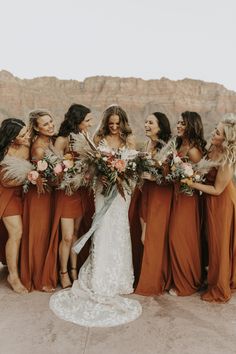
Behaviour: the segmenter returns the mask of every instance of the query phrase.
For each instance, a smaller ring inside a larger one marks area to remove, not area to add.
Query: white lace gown
[[[110,207],[103,218],[99,227],[95,232],[93,236],[90,254],[79,273],[78,280],[74,282],[72,288],[63,290],[56,293],[50,298],[50,307],[59,318],[84,326],[93,327],[107,327],[119,325],[132,321],[141,315],[142,309],[138,301],[125,297],[119,296],[122,294],[129,294],[133,292],[133,285],[134,277],[133,272],[131,242],[130,235],[128,215],[128,211],[130,202],[130,196],[126,194],[126,201],[119,193],[113,201]],[[98,189],[95,198],[96,211],[100,210],[104,202],[104,198]]]

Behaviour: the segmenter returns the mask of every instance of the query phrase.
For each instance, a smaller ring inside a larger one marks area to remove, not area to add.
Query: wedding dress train
[[[117,194],[105,215],[104,215],[98,228],[93,235],[92,244],[89,256],[79,273],[78,280],[74,282],[72,288],[63,290],[56,293],[50,298],[50,307],[59,318],[84,326],[93,327],[107,327],[119,325],[132,321],[141,315],[142,309],[138,301],[120,295],[129,294],[133,292],[133,283],[134,279],[133,270],[131,245],[128,215],[128,210],[130,202],[130,197],[126,192],[126,200],[119,194]],[[98,189],[95,197],[96,211],[100,210],[104,204],[104,197]]]

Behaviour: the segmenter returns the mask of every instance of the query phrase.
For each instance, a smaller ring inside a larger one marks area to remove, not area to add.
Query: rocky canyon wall
[[[186,110],[191,110],[196,111],[201,114],[205,129],[206,135],[213,129],[224,113],[231,112],[236,112],[236,92],[230,91],[220,84],[187,79],[176,81],[172,81],[165,78],[158,80],[146,80],[135,78],[129,78],[107,77],[101,76],[88,78],[81,82],[74,80],[61,80],[54,77],[43,77],[32,79],[19,79],[8,72],[4,70],[0,72],[0,121],[5,118],[10,117],[26,118],[29,111],[36,108],[45,108],[51,111],[59,125],[62,120],[67,109],[73,103],[80,103],[89,106],[95,114],[98,123],[102,113],[108,106],[114,103],[121,105],[127,112],[134,132],[142,139],[144,135],[143,130],[144,120],[147,115],[155,111],[160,111],[166,113],[170,120],[173,127],[180,113]]]

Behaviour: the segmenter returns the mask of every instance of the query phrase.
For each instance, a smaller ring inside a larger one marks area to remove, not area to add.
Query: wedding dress
[[[93,235],[90,255],[81,269],[78,276],[78,280],[74,281],[72,288],[63,290],[56,293],[50,298],[50,307],[59,318],[84,326],[93,327],[107,327],[119,325],[132,321],[141,315],[142,309],[138,301],[120,295],[129,294],[133,292],[133,283],[134,279],[133,270],[131,244],[128,215],[128,211],[130,202],[130,195],[126,194],[126,201],[118,192]],[[96,213],[100,210],[106,201],[105,197],[101,193],[101,188],[97,189],[95,196]]]

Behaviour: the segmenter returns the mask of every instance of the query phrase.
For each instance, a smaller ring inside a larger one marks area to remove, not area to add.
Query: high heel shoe
[[[68,274],[68,271],[63,272],[61,271],[59,272],[60,278],[60,282],[63,289],[65,289],[71,287],[72,285],[70,278]]]
[[[72,267],[70,270],[70,276],[72,281],[74,281],[78,279],[78,273],[77,268]]]

